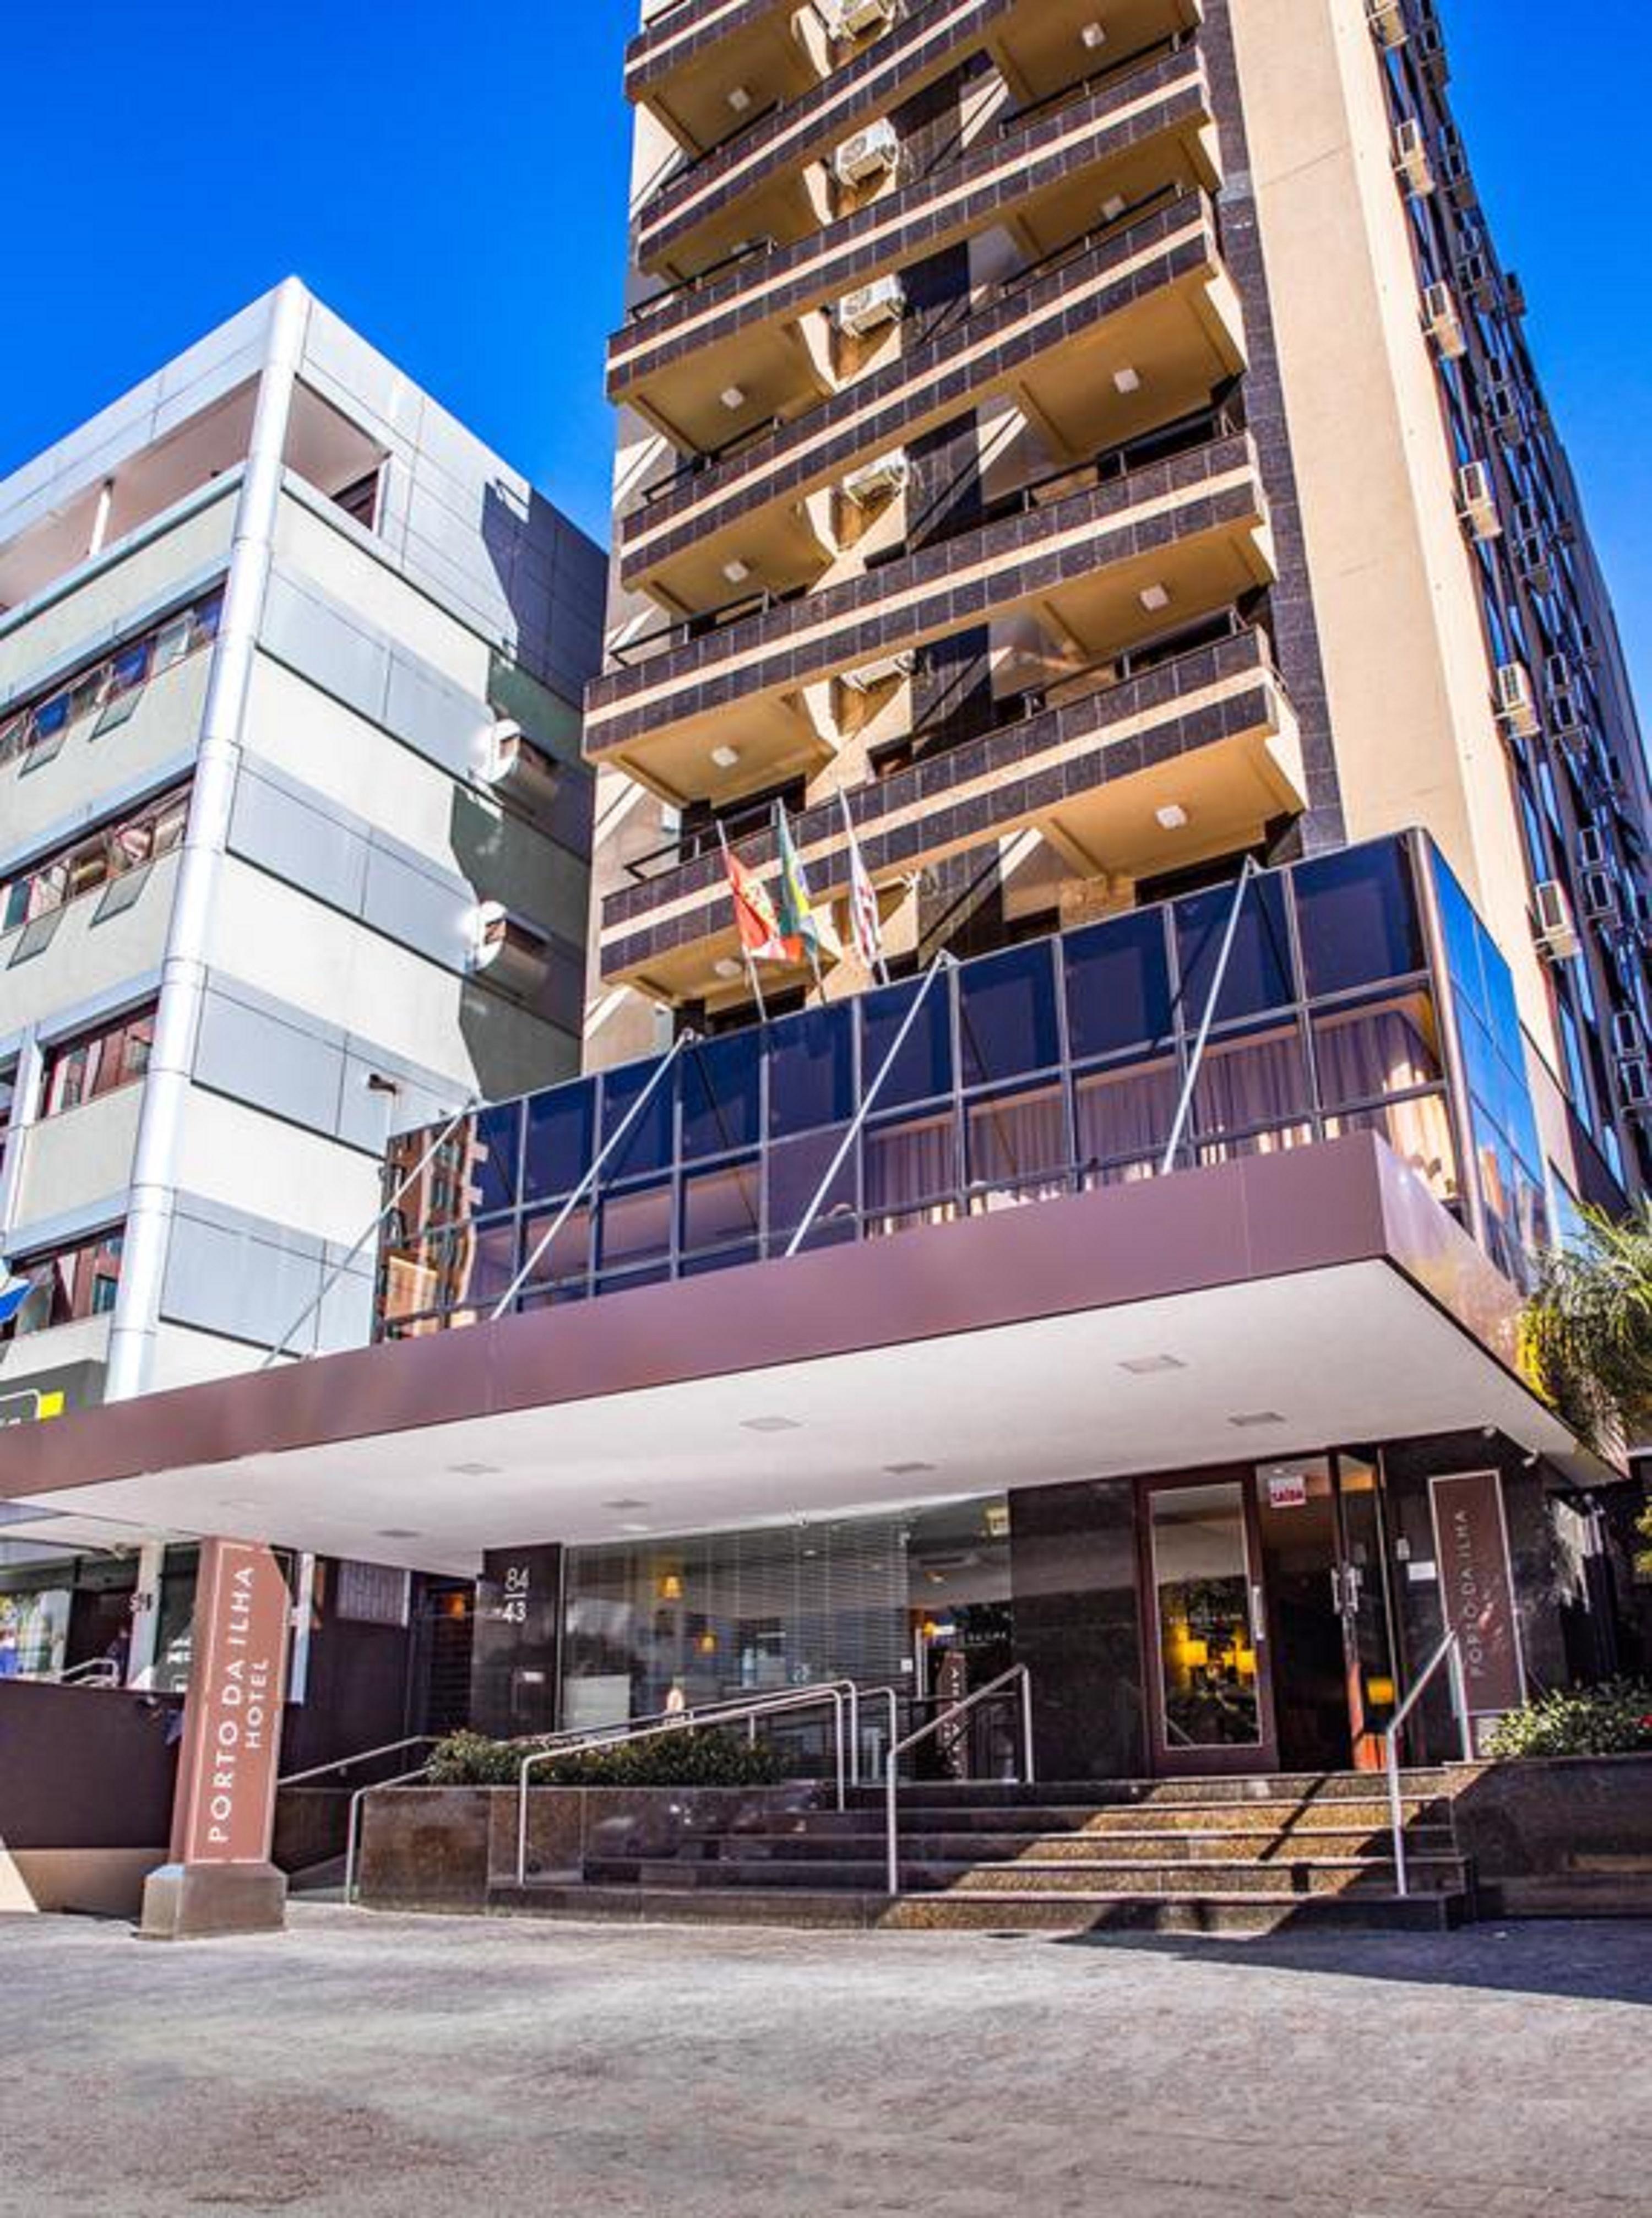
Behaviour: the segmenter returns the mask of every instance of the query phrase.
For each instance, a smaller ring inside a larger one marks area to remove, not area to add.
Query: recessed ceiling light
[[[1104,26],[1098,21],[1091,21],[1084,25],[1080,33],[1080,42],[1086,50],[1093,52],[1098,50],[1105,43],[1106,34]]]
[[[635,1535],[647,1534],[652,1528],[647,1523],[631,1521],[622,1521],[617,1527],[617,1530],[622,1533]]]
[[[1120,1360],[1119,1368],[1137,1376],[1185,1369],[1186,1366],[1183,1360],[1166,1353]]]
[[[1154,613],[1161,611],[1168,606],[1171,598],[1168,590],[1161,584],[1154,583],[1142,589],[1139,594],[1140,604],[1145,610]]]
[[[633,1511],[651,1506],[650,1502],[643,1499],[629,1497],[621,1497],[605,1502],[602,1506],[612,1511]]]
[[[1160,826],[1166,831],[1175,831],[1185,827],[1189,821],[1187,811],[1179,804],[1172,802],[1161,806],[1155,810],[1155,818]]]
[[[769,1416],[740,1422],[742,1428],[759,1433],[777,1433],[802,1428],[799,1422],[783,1416]]]
[[[725,409],[732,412],[744,406],[746,395],[744,389],[736,385],[732,385],[721,391],[720,400]]]
[[[1231,1426],[1240,1428],[1279,1425],[1285,1422],[1284,1417],[1278,1412],[1269,1409],[1232,1415],[1226,1420]]]
[[[741,560],[734,558],[722,565],[722,575],[731,584],[743,583],[751,574],[750,567]]]
[[[503,1468],[486,1462],[472,1461],[457,1463],[447,1467],[450,1474],[471,1477],[498,1475]]]
[[[931,1463],[920,1460],[910,1460],[893,1463],[883,1467],[888,1475],[901,1477],[933,1471],[937,1467]]]
[[[378,1528],[376,1537],[389,1540],[401,1540],[423,1537],[420,1532],[412,1528]]]
[[[743,85],[735,85],[726,95],[727,105],[735,114],[744,114],[752,105],[752,96],[749,90]]]
[[[1130,395],[1140,390],[1142,383],[1140,373],[1132,366],[1123,365],[1113,373],[1113,382],[1117,392],[1123,395]]]
[[[738,748],[725,743],[714,747],[710,752],[710,760],[717,768],[728,769],[734,767],[741,759]]]
[[[743,970],[743,964],[735,958],[725,957],[717,960],[713,966],[715,973],[720,979],[731,980],[739,977]]]

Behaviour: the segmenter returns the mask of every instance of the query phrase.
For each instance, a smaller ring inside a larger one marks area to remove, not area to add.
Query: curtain
[[[954,1125],[950,1113],[869,1131],[863,1143],[868,1229],[875,1233],[888,1232],[913,1221],[914,1212],[925,1221],[939,1222],[954,1214],[956,1181]]]
[[[1204,1135],[1224,1135],[1264,1126],[1279,1126],[1300,1122],[1307,1106],[1306,1075],[1299,1033],[1294,1027],[1234,1043],[1213,1043],[1207,1049],[1195,1088],[1195,1118],[1198,1130]]]
[[[1068,1155],[1062,1088],[1045,1087],[1034,1092],[974,1102],[968,1109],[968,1168],[971,1184],[1016,1187],[1020,1199],[1066,1192]]]
[[[1163,1151],[1173,1119],[1179,1078],[1175,1064],[1168,1060],[1104,1072],[1080,1080],[1076,1094],[1080,1160],[1087,1170],[1119,1158],[1157,1156]]]
[[[1315,1039],[1321,1100],[1324,1107],[1333,1108],[1410,1091],[1438,1082],[1440,1074],[1439,1057],[1432,1039],[1431,1012],[1426,1002],[1416,998],[1408,1003],[1362,1009],[1347,1014],[1321,1018],[1316,1023]]]

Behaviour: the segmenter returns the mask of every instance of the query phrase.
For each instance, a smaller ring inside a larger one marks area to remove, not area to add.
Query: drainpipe
[[[190,805],[163,966],[157,1030],[140,1110],[118,1292],[111,1325],[104,1395],[108,1402],[128,1398],[148,1387],[178,1174],[178,1149],[189,1094],[209,951],[212,911],[231,821],[246,703],[270,571],[288,427],[307,323],[308,295],[296,280],[288,279],[275,294],[245,469],[237,503],[223,611],[202,716]]]

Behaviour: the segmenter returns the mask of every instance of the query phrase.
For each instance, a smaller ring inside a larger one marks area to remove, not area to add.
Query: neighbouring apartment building
[[[1613,1208],[1648,1190],[1649,779],[1610,604],[1450,106],[1440,21],[1421,0],[675,0],[647,9],[624,69],[636,116],[629,307],[608,364],[621,424],[605,668],[585,695],[597,833],[584,1074],[401,1127],[390,1149],[377,1345],[319,1365],[300,1407],[277,1378],[227,1381],[43,1436],[32,1466],[0,1441],[0,1490],[47,1513],[168,1521],[477,1577],[473,1712],[492,1729],[573,1728],[842,1676],[899,1689],[915,1716],[1025,1664],[1041,1779],[1368,1768],[1399,1703],[1451,1632],[1465,1661],[1462,1702],[1433,1680],[1408,1753],[1455,1756],[1528,1691],[1645,1659],[1620,1539],[1635,1489],[1573,1440],[1520,1375],[1515,1332],[1532,1255],[1590,1202]],[[783,830],[845,946],[856,854],[872,885],[884,959],[751,960],[730,898],[730,869],[777,884]]]
[[[279,1342],[296,1354],[365,1341],[372,1317],[372,1223],[386,1136],[405,1123],[570,1074],[579,1066],[591,786],[579,758],[579,697],[599,651],[601,555],[523,479],[294,282],[226,324],[0,485],[0,1256],[33,1290],[0,1338],[0,1416],[111,1400],[258,1365]]]

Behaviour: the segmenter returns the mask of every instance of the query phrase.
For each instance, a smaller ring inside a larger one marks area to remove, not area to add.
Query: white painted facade
[[[37,1389],[79,1405],[256,1366],[338,1274],[289,1345],[295,1354],[360,1342],[369,1331],[374,1244],[346,1261],[378,1207],[387,1136],[461,1105],[550,1082],[578,1068],[589,868],[591,779],[580,759],[579,696],[599,657],[604,559],[547,500],[292,280],[0,485],[0,1257],[43,1284],[0,1348],[0,1417]],[[73,1060],[76,1044],[132,1020],[145,1044],[121,1046],[122,1081],[93,1087]],[[520,949],[507,989],[477,959],[483,921],[504,914]],[[498,778],[498,735],[515,724],[540,774],[517,786]]]

